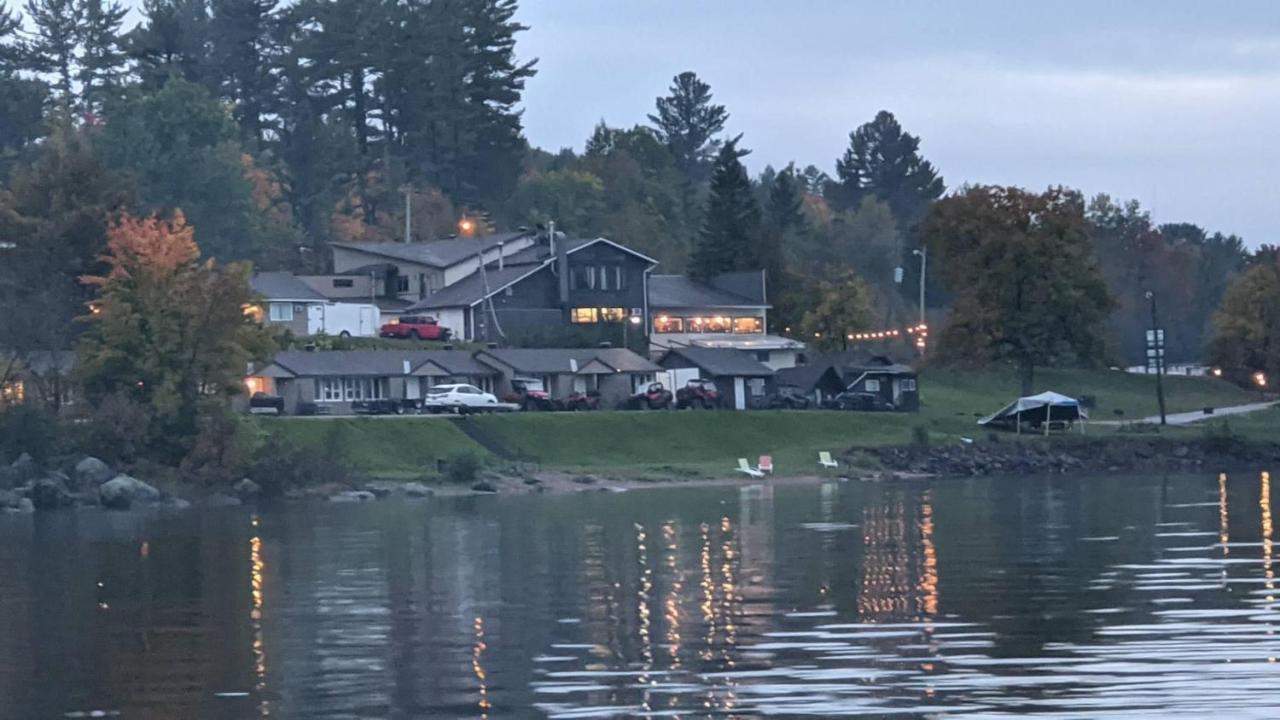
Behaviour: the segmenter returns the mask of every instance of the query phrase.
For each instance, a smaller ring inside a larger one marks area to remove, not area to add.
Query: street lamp
[[[920,257],[921,265],[919,287],[920,325],[923,326],[926,324],[926,282],[927,260],[927,247],[918,248],[913,250],[913,255]]]

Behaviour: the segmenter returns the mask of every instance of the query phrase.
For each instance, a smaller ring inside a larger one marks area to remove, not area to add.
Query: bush
[[[254,460],[248,470],[248,476],[261,487],[263,498],[281,497],[291,488],[312,485],[350,484],[355,474],[354,468],[345,460],[345,435],[341,425],[335,423],[331,431],[327,433],[321,446],[315,447],[299,445],[272,435],[253,453]]]
[[[927,448],[930,444],[930,434],[928,428],[922,425],[918,425],[912,428],[912,445],[921,448]]]
[[[210,407],[203,411],[197,421],[199,431],[191,451],[180,464],[181,477],[187,482],[209,487],[233,482],[243,476],[245,461],[240,427],[235,416],[222,407]]]
[[[58,452],[62,439],[61,429],[53,416],[48,412],[32,404],[21,404],[4,408],[0,413],[0,461],[6,464],[13,461],[24,452],[28,453],[35,459],[42,462]]]
[[[79,427],[79,446],[86,453],[97,457],[113,466],[128,465],[143,456],[147,448],[147,435],[154,416],[149,408],[137,402],[124,393],[116,393],[102,398]]]
[[[1229,421],[1225,421],[1207,424],[1203,432],[1203,442],[1206,451],[1215,454],[1228,454],[1235,451],[1241,442],[1241,438],[1232,430]]]
[[[471,453],[461,453],[448,458],[445,468],[445,477],[448,482],[459,484],[470,484],[476,482],[481,466],[480,458]]]

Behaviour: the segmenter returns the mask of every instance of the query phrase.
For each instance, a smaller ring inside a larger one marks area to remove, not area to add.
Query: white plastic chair
[[[758,470],[764,473],[773,474],[774,470],[772,458],[770,455],[762,455],[759,457]]]
[[[746,458],[739,458],[737,471],[748,475],[754,478],[760,478],[764,477],[764,474],[760,469],[752,468]]]
[[[838,463],[832,457],[831,453],[828,451],[821,451],[820,450],[818,464],[824,468],[834,468],[838,467]]]

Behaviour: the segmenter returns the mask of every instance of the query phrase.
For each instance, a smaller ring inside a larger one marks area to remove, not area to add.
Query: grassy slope
[[[821,412],[696,412],[521,414],[476,417],[472,420],[485,437],[512,456],[550,468],[616,471],[629,474],[659,473],[674,466],[720,476],[731,472],[736,458],[772,454],[781,473],[815,469],[818,450],[842,451],[848,447],[907,444],[915,427],[926,427],[933,441],[982,436],[974,421],[1018,395],[1018,382],[1011,376],[992,372],[927,371],[922,380],[924,407],[915,415]],[[355,418],[326,420],[262,419],[262,427],[314,446],[336,441],[345,447],[352,464],[385,478],[411,478],[430,473],[436,459],[464,452],[488,453],[450,421],[437,418]],[[1052,370],[1039,373],[1035,391],[1052,390],[1075,396],[1092,395],[1098,400],[1093,419],[1137,419],[1157,412],[1153,379],[1111,371]],[[1202,378],[1169,378],[1166,387],[1169,412],[1253,402],[1258,396],[1221,381]],[[1263,417],[1233,418],[1230,426],[1252,437],[1267,434],[1268,421]],[[1202,429],[1184,429],[1179,434],[1199,433]],[[1116,431],[1095,426],[1094,433]]]
[[[341,446],[345,460],[355,467],[381,478],[409,480],[435,474],[436,460],[470,452],[483,457],[487,452],[446,419],[423,417],[396,417],[392,418],[336,418],[332,419],[256,418],[258,429],[304,446],[319,449],[327,445]]]

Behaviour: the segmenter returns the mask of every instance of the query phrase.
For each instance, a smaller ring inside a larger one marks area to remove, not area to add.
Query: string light
[[[849,333],[846,339],[854,341],[874,341],[901,337],[905,334],[917,338],[916,343],[917,347],[923,347],[924,341],[928,334],[928,326],[924,324],[920,324],[902,328],[897,328]]]

